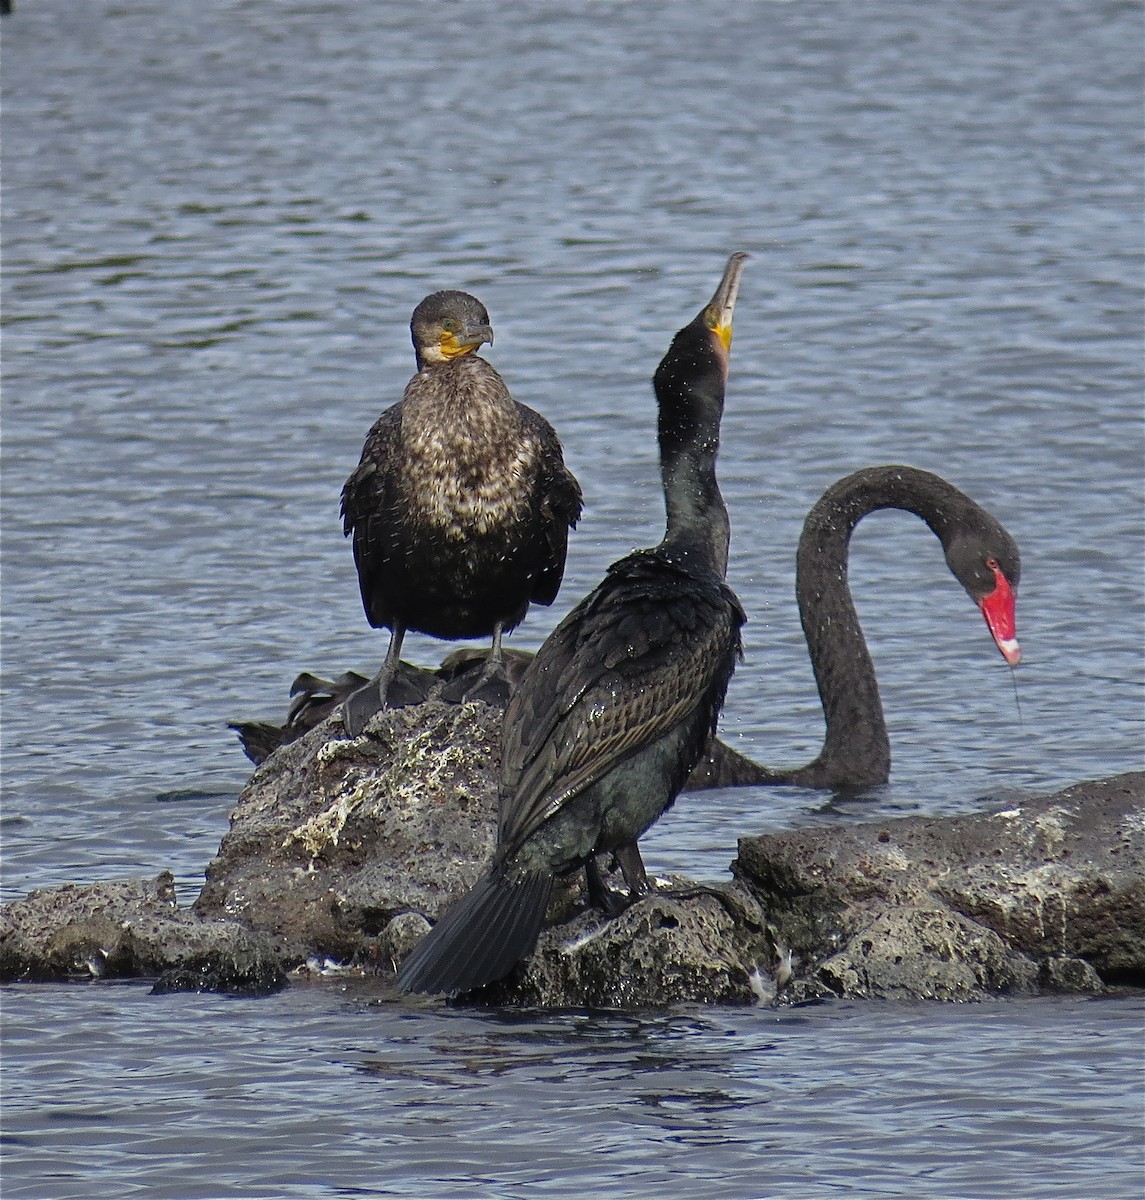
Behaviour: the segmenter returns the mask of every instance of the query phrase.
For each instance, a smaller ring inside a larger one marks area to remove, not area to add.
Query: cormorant
[[[585,866],[593,901],[608,903],[593,862],[596,854],[616,850],[633,898],[648,887],[635,840],[673,803],[714,729],[740,649],[741,605],[725,582],[730,522],[714,474],[730,349],[732,315],[745,255],[734,254],[710,303],[676,336],[654,375],[667,529],[658,547],[634,552],[610,566],[604,581],[565,618],[543,645],[510,699],[505,718],[498,842],[491,864],[473,888],[450,908],[405,960],[397,980],[403,991],[459,993],[499,980],[535,947],[555,878]]]
[[[345,535],[351,535],[363,606],[371,626],[392,630],[386,660],[374,680],[348,698],[343,713],[347,731],[355,737],[379,708],[403,699],[395,676],[405,630],[411,629],[449,640],[493,635],[492,650],[487,667],[465,695],[477,696],[488,683],[500,696],[504,691],[500,636],[521,623],[531,602],[547,605],[555,599],[563,576],[569,530],[581,515],[580,485],[564,464],[560,442],[551,425],[535,411],[513,400],[498,372],[474,351],[494,338],[485,306],[468,293],[447,289],[424,298],[413,312],[410,329],[419,367],[398,403],[385,411],[369,431],[359,465],[346,482],[341,503]]]

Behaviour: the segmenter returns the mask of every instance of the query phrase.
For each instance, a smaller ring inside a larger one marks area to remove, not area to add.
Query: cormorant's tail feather
[[[398,974],[398,988],[407,992],[460,994],[502,978],[534,948],[543,921],[554,879],[548,873],[529,873],[511,881],[497,869],[482,877],[468,893],[455,902],[407,957]]]

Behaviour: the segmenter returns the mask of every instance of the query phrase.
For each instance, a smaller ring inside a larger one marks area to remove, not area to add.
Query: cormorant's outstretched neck
[[[369,432],[358,468],[349,477],[341,495],[345,534],[351,535],[363,606],[370,624],[392,630],[386,661],[376,678],[345,701],[344,723],[355,736],[379,707],[415,698],[401,696],[397,667],[405,630],[412,629],[447,639],[493,636],[493,654],[469,696],[488,684],[505,693],[500,636],[521,622],[531,602],[548,605],[555,598],[563,576],[568,534],[581,513],[581,489],[564,464],[560,443],[547,420],[513,400],[496,370],[475,352],[493,337],[485,307],[465,292],[445,291],[429,296],[416,307],[410,326],[419,368],[398,404],[385,411]]]
[[[720,286],[729,292],[722,297],[720,292],[689,326],[676,335],[669,351],[656,370],[653,383],[658,399],[658,436],[667,519],[666,532],[659,549],[677,555],[688,555],[722,577],[726,571],[730,530],[726,508],[719,489],[715,472],[723,408],[724,383],[728,370],[731,334],[730,324],[720,325],[715,315],[724,305],[734,305],[739,276],[735,273]]]
[[[890,746],[876,676],[847,583],[847,562],[851,536],[860,519],[878,509],[894,508],[912,512],[924,520],[942,543],[948,566],[982,612],[996,644],[1012,666],[1020,657],[1014,626],[1014,601],[1020,574],[1019,549],[1002,525],[969,497],[937,475],[911,467],[890,465],[863,469],[833,484],[813,507],[805,521],[797,555],[796,588],[798,604],[826,722],[825,744],[817,759],[802,767],[785,770],[760,769],[759,784],[795,784],[816,788],[855,789],[886,783],[890,769]]]
[[[603,900],[592,865],[596,853],[617,851],[633,894],[647,886],[635,841],[673,801],[712,734],[739,651],[743,610],[723,580],[728,548],[728,517],[716,482],[715,467],[735,300],[745,255],[734,255],[711,303],[675,339],[655,375],[668,529],[661,544],[613,563],[602,583],[561,622],[524,673],[505,714],[498,848],[483,879],[453,906],[403,963],[398,982],[405,991],[462,993],[500,978],[535,945],[554,878],[587,866],[591,894]]]

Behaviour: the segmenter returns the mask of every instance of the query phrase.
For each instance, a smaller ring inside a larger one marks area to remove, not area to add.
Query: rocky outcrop
[[[206,869],[206,883],[193,909],[202,917],[237,919],[276,936],[291,959],[317,954],[343,960],[368,958],[376,952],[376,938],[397,915],[414,911],[434,918],[473,883],[494,845],[500,753],[500,712],[479,702],[459,706],[431,700],[419,706],[387,711],[373,718],[364,736],[348,741],[337,716],[274,754],[254,775],[238,801],[216,859]]]
[[[128,977],[162,978],[161,989],[264,993],[280,987],[286,981],[282,956],[270,938],[237,922],[202,920],[176,906],[174,879],[168,871],[152,879],[132,879],[38,890],[5,907],[0,925],[0,979],[56,980]]]
[[[508,978],[477,995],[481,1003],[631,1007],[843,996],[971,998],[1046,990],[1093,991],[1145,984],[1144,775],[1129,775],[1073,788],[993,813],[820,828],[741,839],[733,883],[707,886],[676,879],[611,920],[586,906],[577,877],[557,892],[536,952]],[[119,975],[156,977],[161,988],[270,989],[309,962],[334,960],[387,978],[433,920],[474,881],[494,846],[501,713],[482,704],[450,705],[434,700],[375,716],[362,737],[348,740],[336,715],[270,754],[244,790],[200,895],[190,911],[176,908],[171,876],[35,892],[6,908],[0,921],[0,978],[56,979]]]
[[[790,949],[798,965],[790,994],[971,999],[991,994],[1054,990],[1099,992],[1109,985],[1145,986],[1145,775],[1137,773],[1077,786],[990,813],[946,818],[911,818],[742,839],[732,872],[760,899],[780,943]]]
[[[229,726],[237,735],[245,756],[259,766],[275,751],[299,739],[328,718],[345,699],[368,681],[364,676],[348,669],[332,681],[306,671],[297,676],[290,687],[290,704],[284,723],[262,720],[232,722]],[[774,773],[750,760],[713,736],[704,754],[684,786],[687,791],[775,782]],[[398,664],[401,694],[422,702],[439,698],[447,685],[478,674],[490,652],[465,648],[451,652],[436,670],[421,669],[403,661]],[[503,649],[505,669],[511,685],[516,686],[533,656],[530,652]]]

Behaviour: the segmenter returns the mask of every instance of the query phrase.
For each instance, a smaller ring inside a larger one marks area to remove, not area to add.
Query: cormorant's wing
[[[375,615],[375,606],[381,594],[379,585],[394,551],[393,542],[392,494],[396,462],[400,448],[401,409],[399,403],[384,411],[367,435],[360,462],[345,484],[341,496],[341,511],[345,536],[353,535],[353,549],[364,609],[372,624],[379,627],[387,623],[381,613]]]
[[[559,591],[565,566],[569,528],[575,526],[581,515],[583,500],[580,484],[564,464],[562,448],[556,432],[547,420],[526,405],[518,404],[518,410],[526,426],[540,446],[541,454],[534,495],[534,510],[539,516],[541,541],[537,548],[539,568],[533,582],[531,600],[544,605],[551,604]]]
[[[661,738],[702,704],[717,709],[740,648],[739,631],[744,615],[732,591],[713,575],[696,576],[652,551],[638,552],[615,564],[600,586],[574,609],[545,642],[512,698],[505,718],[499,844],[518,845],[569,799],[602,778],[621,761]]]

